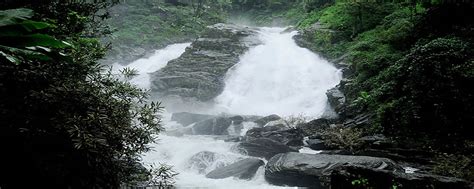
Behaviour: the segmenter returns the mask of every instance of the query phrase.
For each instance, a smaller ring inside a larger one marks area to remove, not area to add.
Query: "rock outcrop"
[[[251,139],[251,140],[239,143],[236,147],[237,151],[250,156],[258,157],[262,157],[268,160],[277,154],[282,153],[291,152],[295,152],[297,151],[279,142],[266,138],[259,138],[257,139]]]
[[[264,165],[264,163],[262,160],[255,158],[247,158],[226,166],[218,168],[210,172],[205,176],[208,178],[217,179],[221,179],[231,177],[248,180],[254,177],[256,173],[259,168],[260,167]]]
[[[277,185],[298,186],[302,187],[327,188],[330,184],[330,177],[332,172],[342,166],[362,166],[374,169],[395,171],[393,170],[402,170],[401,167],[397,166],[391,159],[362,156],[327,155],[315,154],[317,155],[309,154],[295,153],[289,152],[291,153],[279,154],[271,158],[268,162],[265,169],[265,177],[268,182]]]
[[[256,44],[257,39],[252,38],[256,32],[250,28],[234,25],[216,24],[208,27],[206,31],[196,40],[192,44],[180,58],[171,61],[162,69],[151,74],[151,87],[152,93],[162,97],[170,97],[177,96],[187,98],[195,98],[200,101],[207,101],[212,99],[221,93],[224,87],[224,81],[223,79],[229,68],[239,62],[239,57],[252,46]]]

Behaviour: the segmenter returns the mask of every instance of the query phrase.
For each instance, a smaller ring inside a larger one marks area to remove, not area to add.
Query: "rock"
[[[277,115],[273,114],[274,115],[270,115],[259,119],[255,121],[254,122],[258,124],[258,125],[262,127],[268,123],[269,122],[279,120],[281,119],[281,117]]]
[[[226,166],[218,168],[210,172],[205,176],[208,178],[217,179],[221,179],[231,177],[236,177],[236,178],[249,180],[253,178],[259,167],[260,167],[265,164],[262,160],[255,158],[247,158]]]
[[[430,188],[443,189],[449,189],[453,188],[460,189],[472,189],[474,185],[467,181],[461,179],[427,174],[397,172],[386,170],[377,169],[361,166],[342,166],[333,171],[330,177],[331,189],[337,189],[354,188],[352,181],[362,178],[367,180],[369,184],[366,188],[393,188],[394,185],[401,188],[418,189],[426,189]]]
[[[222,167],[226,165],[222,162],[217,162],[215,161],[219,158],[217,154],[213,152],[206,151],[202,151],[192,156],[188,161],[188,167],[199,171],[199,173],[205,173],[207,168],[212,167]],[[219,165],[212,165],[216,163]]]
[[[298,186],[303,187],[328,188],[330,181],[330,177],[332,172],[342,166],[362,166],[377,169],[394,171],[398,170],[402,171],[402,167],[397,166],[391,159],[362,156],[327,155],[321,154],[306,154],[289,152],[291,153],[279,154],[271,158],[268,162],[265,168],[265,177],[268,182],[275,185]]]
[[[357,127],[361,128],[370,125],[371,121],[371,118],[375,115],[369,114],[359,114],[354,117],[355,118],[350,119],[346,119],[344,123],[343,122],[344,126],[349,127]]]
[[[329,126],[335,122],[336,122],[336,120],[332,120],[321,118],[320,119],[316,119],[311,121],[307,123],[304,123],[296,126],[299,128],[303,131],[305,136],[314,136],[318,135],[323,131],[331,127]]]
[[[232,122],[229,118],[223,117],[216,117],[218,118],[214,118],[198,122],[192,127],[192,133],[195,135],[226,135],[228,134],[227,129],[231,126]]]
[[[265,124],[264,127],[275,127],[286,128],[290,128],[289,124],[284,120],[282,119],[278,119],[280,120],[271,121]]]
[[[393,142],[383,135],[379,134],[378,135],[366,136],[363,137],[359,139],[367,148],[371,148],[380,149],[392,147],[394,146]]]
[[[319,139],[310,139],[305,141],[307,143],[308,147],[312,149],[313,150],[324,150],[328,149],[324,142],[325,141],[323,141]]]
[[[224,87],[224,79],[225,75],[230,68],[239,62],[241,55],[247,51],[249,47],[256,44],[254,39],[250,39],[252,35],[256,35],[256,30],[247,27],[225,24],[215,24],[207,28],[198,39],[193,42],[179,58],[171,61],[162,69],[156,72],[150,74],[151,86],[151,92],[163,98],[176,96],[184,98],[195,98],[199,101],[209,101],[221,93]]]
[[[346,98],[345,96],[340,90],[338,86],[335,87],[330,89],[326,92],[327,98],[328,96],[328,101],[331,107],[333,107],[336,112],[339,113],[344,106],[346,102]]]
[[[187,126],[193,123],[194,123],[212,118],[216,116],[210,115],[200,114],[185,112],[182,112],[178,113],[173,113],[171,119],[171,121],[175,121],[179,123],[184,126]]]
[[[259,128],[254,128],[247,131],[246,136],[248,138],[267,138],[272,140],[277,141],[285,145],[292,146],[302,146],[303,144],[303,137],[304,139],[303,132],[299,129],[286,129],[282,130],[280,126],[273,126],[269,127]]]
[[[292,149],[285,145],[279,142],[266,138],[258,138],[256,139],[251,139],[251,140],[239,143],[236,147],[237,151],[250,156],[258,157],[262,157],[268,160],[269,159],[273,157],[275,155],[281,153],[292,152],[296,152],[297,150]]]
[[[242,124],[244,121],[245,120],[244,117],[240,116],[235,116],[228,118],[233,121],[233,124],[238,125],[238,124]]]

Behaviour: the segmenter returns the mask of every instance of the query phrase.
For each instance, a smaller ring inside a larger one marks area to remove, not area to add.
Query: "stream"
[[[251,115],[264,116],[275,114],[282,116],[302,115],[313,118],[318,118],[329,112],[326,91],[338,84],[342,77],[341,72],[324,59],[308,50],[297,46],[292,37],[298,32],[284,32],[285,28],[264,28],[259,28],[258,37],[263,43],[252,48],[240,57],[240,62],[230,69],[225,77],[225,87],[222,93],[214,99],[211,112],[218,114],[222,113],[234,115]],[[226,142],[214,136],[185,135],[180,137],[170,136],[165,133],[158,136],[159,140],[152,144],[153,150],[143,156],[143,161],[146,165],[163,163],[173,166],[174,170],[180,174],[176,178],[176,187],[181,188],[280,188],[266,183],[264,176],[264,166],[260,167],[255,176],[250,180],[240,180],[235,178],[217,179],[208,179],[204,175],[219,166],[229,164],[246,157],[232,149],[236,143]],[[157,51],[151,57],[134,61],[126,67],[133,68],[138,71],[138,76],[130,81],[141,88],[150,89],[150,79],[149,74],[163,68],[169,61],[179,57],[191,43],[182,43],[172,45]],[[204,172],[199,170],[190,160],[194,155],[203,151],[207,151],[216,153],[218,158],[208,159],[204,155],[200,161],[207,163]],[[171,120],[171,112],[162,113],[164,127],[168,130],[184,127]],[[244,128],[239,132],[228,132],[233,135],[244,136],[246,131],[256,126],[253,122],[243,122]],[[125,68],[123,66],[115,65],[113,70]],[[300,153],[314,153],[301,150]]]

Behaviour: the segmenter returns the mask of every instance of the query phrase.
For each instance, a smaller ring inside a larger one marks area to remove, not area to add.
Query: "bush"
[[[441,149],[452,150],[462,147],[465,139],[472,140],[472,136],[466,131],[472,126],[474,111],[472,105],[474,101],[474,89],[468,84],[474,82],[474,67],[472,47],[467,43],[456,38],[439,38],[424,44],[419,44],[413,48],[409,54],[388,69],[385,73],[381,74],[381,82],[387,83],[375,91],[379,94],[377,101],[393,105],[389,106],[382,106],[380,117],[384,129],[394,135],[409,135],[413,133],[420,135],[426,134],[436,142]]]
[[[77,35],[64,34],[63,38],[72,38],[68,47],[59,47],[52,45],[60,41],[46,33],[61,34],[38,28],[30,28],[30,33],[24,33],[20,27],[11,27],[7,24],[17,25],[23,23],[32,23],[30,14],[4,22],[5,18],[9,18],[18,11],[6,11],[7,16],[0,18],[0,34],[8,33],[29,36],[44,36],[24,43],[11,44],[6,40],[0,40],[1,51],[0,62],[0,147],[5,153],[0,164],[2,170],[0,186],[7,188],[119,188],[120,184],[148,178],[139,175],[147,175],[148,171],[140,164],[140,154],[149,150],[147,144],[154,141],[154,135],[161,131],[160,120],[156,113],[160,110],[159,103],[146,104],[146,92],[118,79],[96,62],[105,55],[105,48],[94,38],[76,38]],[[30,55],[36,51],[25,53],[25,49],[42,50],[42,58]],[[4,53],[4,48],[21,50],[10,50]],[[17,61],[12,61],[7,57],[15,57]]]
[[[322,135],[324,142],[327,147],[336,149],[349,150],[350,152],[354,152],[360,149],[362,145],[362,143],[360,139],[362,136],[362,131],[358,129],[354,128],[339,126],[335,126],[337,127],[329,128],[323,131]]]

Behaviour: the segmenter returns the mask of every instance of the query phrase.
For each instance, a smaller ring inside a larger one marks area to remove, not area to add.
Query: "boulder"
[[[324,150],[328,149],[323,140],[317,139],[309,139],[305,141],[307,144],[307,146],[313,150]]]
[[[214,118],[202,121],[195,123],[193,127],[192,128],[192,133],[195,135],[226,135],[228,134],[227,129],[231,126],[232,122],[229,118],[223,117],[216,117],[218,118]]]
[[[184,126],[187,126],[193,123],[194,123],[212,118],[216,116],[210,115],[200,114],[185,112],[181,112],[177,113],[174,113],[172,114],[171,121],[175,121],[179,123]]]
[[[330,183],[330,177],[332,172],[342,166],[362,166],[375,169],[395,171],[396,170],[402,170],[402,168],[397,165],[390,159],[364,156],[325,155],[323,154],[307,154],[290,152],[290,153],[279,154],[271,158],[268,162],[265,169],[265,177],[268,182],[272,184],[279,185],[321,188],[327,188]]]
[[[239,116],[235,116],[228,118],[233,121],[233,124],[238,125],[238,124],[242,124],[244,121],[245,120],[243,116],[241,116],[237,115]]]
[[[279,120],[281,119],[281,117],[277,115],[273,114],[274,115],[271,115],[258,119],[253,122],[257,123],[257,124],[262,127],[268,123],[269,122]]]
[[[208,178],[217,179],[221,179],[231,177],[236,177],[236,178],[249,180],[254,177],[254,176],[259,168],[260,167],[264,165],[264,163],[262,160],[255,158],[247,158],[226,166],[218,168],[210,172],[205,176]]]
[[[290,128],[289,124],[284,120],[282,119],[277,120],[271,121],[265,124],[264,127],[278,127],[283,129]]]
[[[336,87],[329,89],[326,93],[327,98],[328,96],[328,101],[331,107],[333,107],[336,112],[341,112],[341,110],[344,106],[346,102],[346,98],[344,94],[340,91],[339,86],[336,86]]]
[[[277,154],[281,153],[292,152],[297,152],[297,150],[291,148],[279,142],[266,138],[256,138],[258,139],[253,139],[243,142],[239,143],[236,147],[237,151],[250,156],[258,157],[262,157],[268,160]]]
[[[277,141],[285,145],[292,146],[302,146],[303,144],[303,137],[304,139],[303,132],[299,129],[290,129],[280,130],[283,129],[279,126],[270,126],[272,127],[255,128],[251,129],[246,133],[246,137],[251,139],[256,138],[266,138],[271,139],[275,141]]]
[[[392,188],[396,187],[414,189],[429,189],[433,188],[440,189],[450,189],[454,188],[459,189],[472,189],[474,185],[467,181],[461,179],[428,174],[412,173],[396,172],[392,171],[361,166],[342,166],[332,172],[330,178],[330,183],[331,189],[337,189],[354,188],[353,181],[361,179],[359,178],[364,178],[368,183],[364,188]]]

